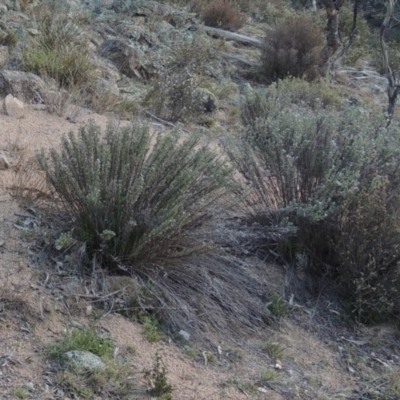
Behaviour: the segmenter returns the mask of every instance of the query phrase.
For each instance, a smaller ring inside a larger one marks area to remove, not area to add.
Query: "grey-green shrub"
[[[53,149],[47,154],[42,153],[39,159],[48,179],[76,224],[77,239],[86,243],[90,254],[97,254],[103,261],[105,267],[131,273],[147,262],[161,262],[176,257],[181,257],[190,250],[185,240],[210,214],[210,209],[216,201],[226,194],[230,170],[207,146],[195,132],[182,138],[177,131],[163,134],[151,134],[148,127],[136,124],[125,127],[118,127],[110,124],[103,135],[98,126],[91,124],[80,129],[78,136],[71,133],[63,139],[60,151]]]
[[[322,276],[336,279],[344,293],[349,311],[361,321],[384,319],[400,311],[397,302],[400,280],[399,272],[400,246],[399,226],[400,204],[400,138],[398,128],[384,129],[386,120],[363,108],[332,109],[314,104],[312,109],[307,102],[292,102],[292,97],[288,91],[280,91],[279,84],[267,90],[247,91],[243,97],[242,116],[245,125],[243,141],[240,145],[244,150],[231,151],[232,158],[242,174],[252,185],[254,191],[248,202],[252,218],[260,224],[271,224],[271,219],[265,217],[271,209],[279,211],[281,220],[295,228],[288,230],[288,239],[284,248],[291,255],[291,262],[295,261],[296,252],[306,254],[310,274],[317,280]]]

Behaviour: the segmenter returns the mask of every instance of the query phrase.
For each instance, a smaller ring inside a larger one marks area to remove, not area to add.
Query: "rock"
[[[115,82],[106,80],[107,79],[99,78],[95,81],[94,85],[95,89],[95,94],[99,96],[105,94],[114,98],[117,99],[120,97],[120,90]]]
[[[0,153],[0,170],[4,170],[9,168],[10,166],[10,164],[6,156],[2,153]],[[0,245],[1,247],[4,243],[5,242],[0,240]]]
[[[46,91],[46,86],[41,78],[34,74],[26,72],[9,70],[3,70],[0,74],[0,94],[6,95],[11,94],[25,103],[31,104],[40,103],[44,103],[44,95]]]
[[[101,44],[98,50],[99,54],[103,57],[109,60],[114,63],[118,70],[126,75],[131,78],[136,77],[141,77],[140,71],[141,65],[137,51],[127,42],[123,40],[119,39],[108,39]]]
[[[4,67],[7,63],[10,57],[9,52],[9,50],[7,46],[0,46],[0,70],[4,68]]]
[[[180,330],[178,333],[184,340],[189,341],[191,336],[190,333],[187,332],[183,330]]]
[[[27,31],[31,36],[36,36],[40,35],[40,31],[36,29],[32,28],[28,28]]]
[[[6,12],[7,14],[8,8],[5,4],[0,4],[0,15],[4,15]]]
[[[92,371],[100,369],[100,370],[104,370],[106,367],[105,363],[96,355],[88,351],[73,350],[65,353],[65,357],[68,361],[70,363],[77,367]]]
[[[8,94],[5,99],[4,102],[4,113],[9,116],[15,118],[19,119],[24,117],[24,103],[15,97],[11,94]]]

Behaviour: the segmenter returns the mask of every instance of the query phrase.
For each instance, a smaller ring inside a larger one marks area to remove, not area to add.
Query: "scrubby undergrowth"
[[[314,102],[313,107],[309,107],[309,99],[296,99],[288,88],[297,82],[280,82],[266,90],[247,91],[242,101],[242,115],[245,125],[243,139],[236,151],[231,151],[232,158],[243,175],[252,185],[254,191],[247,201],[251,218],[261,225],[271,225],[271,218],[267,215],[275,215],[281,225],[287,229],[287,238],[279,243],[284,258],[291,263],[297,263],[300,258],[317,285],[323,279],[335,280],[342,293],[349,311],[360,321],[381,321],[398,315],[397,301],[400,275],[399,256],[399,234],[400,182],[398,178],[400,138],[398,127],[385,128],[386,120],[365,108],[347,107],[343,109],[326,108],[323,103]]]

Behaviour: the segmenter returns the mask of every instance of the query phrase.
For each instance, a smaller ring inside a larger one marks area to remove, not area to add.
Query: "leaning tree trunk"
[[[326,65],[339,48],[341,44],[340,40],[339,31],[339,14],[340,10],[344,3],[344,0],[320,0],[326,10],[327,16],[327,43],[324,50],[324,61]]]
[[[387,8],[385,18],[382,24],[379,35],[381,48],[382,52],[383,68],[384,71],[388,80],[388,87],[387,91],[388,95],[388,103],[389,101],[387,112],[388,121],[387,122],[387,128],[390,124],[393,116],[398,94],[399,88],[398,80],[396,78],[395,74],[392,70],[389,64],[389,59],[387,47],[384,36],[386,31],[393,16],[394,11],[394,7],[398,0],[387,0]]]

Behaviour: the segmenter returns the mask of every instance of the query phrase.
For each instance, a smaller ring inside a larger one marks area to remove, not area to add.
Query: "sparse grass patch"
[[[15,387],[12,392],[14,396],[18,398],[19,399],[27,399],[30,397],[29,393],[25,388],[21,387]]]
[[[112,398],[126,398],[127,395],[132,392],[133,384],[133,376],[128,366],[124,365],[119,365],[113,362],[109,361],[107,367],[103,370],[98,369],[91,371],[77,367],[70,366],[57,372],[57,382],[63,389],[70,393],[77,395],[81,398],[92,398],[96,395],[106,395]]]
[[[99,335],[93,330],[89,328],[84,328],[65,332],[63,339],[47,346],[46,350],[48,357],[58,362],[60,369],[57,374],[57,378],[58,384],[68,391],[83,398],[91,398],[96,394],[100,393],[118,397],[127,394],[132,390],[133,383],[130,369],[125,365],[120,365],[111,360],[112,341]],[[88,351],[102,358],[106,363],[106,368],[97,368],[90,370],[71,363],[65,363],[65,353],[73,350]]]
[[[200,353],[198,349],[193,347],[187,346],[185,346],[183,350],[184,354],[189,358],[192,359],[196,359],[199,357]]]
[[[112,346],[112,340],[97,335],[95,331],[89,328],[84,329],[76,329],[66,332],[61,340],[47,346],[46,350],[49,357],[56,360],[61,360],[66,352],[73,350],[79,350],[88,351],[98,356],[106,359],[110,357]]]
[[[249,393],[254,393],[258,390],[256,386],[253,382],[249,381],[245,381],[239,378],[235,377],[227,380],[221,383],[221,387],[229,387],[233,386],[235,387],[246,394]]]
[[[172,386],[168,383],[167,376],[168,371],[162,358],[160,354],[156,353],[154,365],[152,369],[146,370],[143,371],[144,377],[147,383],[148,391],[151,395],[156,397],[161,400],[172,400],[172,394],[173,390]]]
[[[158,321],[153,317],[147,316],[145,317],[144,317],[142,321],[143,325],[143,334],[147,341],[151,343],[158,342],[161,338],[161,332],[160,327]]]
[[[279,319],[283,318],[288,313],[288,309],[283,299],[279,296],[274,293],[273,292],[270,296],[269,300],[266,305],[266,306],[273,316]]]
[[[279,374],[276,370],[272,369],[268,369],[261,374],[261,381],[264,382],[276,382],[279,378]]]
[[[281,359],[284,353],[284,349],[281,347],[279,343],[275,342],[266,342],[261,345],[262,352],[263,351],[268,354],[268,356],[272,358],[273,359]]]
[[[29,44],[23,49],[23,63],[24,69],[46,77],[47,76],[55,79],[62,88],[69,88],[75,86],[86,85],[93,80],[93,65],[90,59],[88,47],[83,37],[80,29],[73,20],[69,18],[66,6],[57,2],[40,4],[34,10],[38,28],[41,33],[37,38],[32,38]]]

